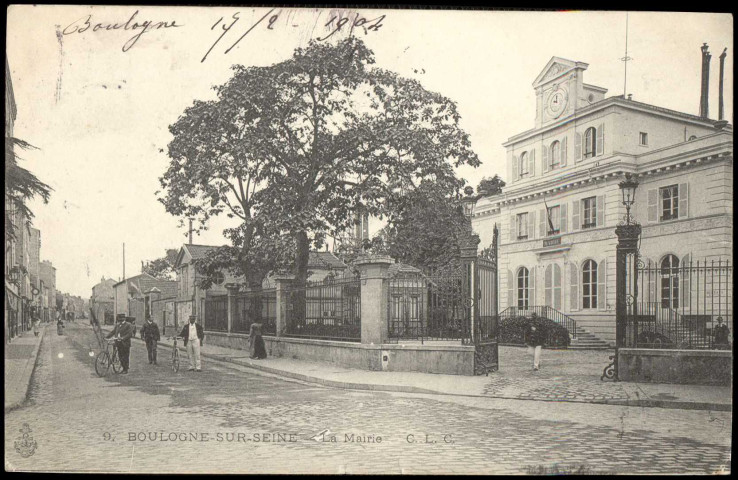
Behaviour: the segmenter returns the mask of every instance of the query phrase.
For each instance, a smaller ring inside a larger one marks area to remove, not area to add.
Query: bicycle
[[[117,343],[116,339],[106,339],[107,346],[106,346],[105,350],[101,351],[98,355],[95,362],[95,370],[98,376],[103,377],[107,374],[111,366],[112,366],[114,372],[119,374],[122,370],[122,367],[118,353]],[[112,344],[112,352],[110,351]]]
[[[171,367],[173,372],[177,373],[180,365],[179,358],[179,352],[177,344],[177,340],[184,337],[173,336],[167,338],[174,341],[173,345],[171,363]]]

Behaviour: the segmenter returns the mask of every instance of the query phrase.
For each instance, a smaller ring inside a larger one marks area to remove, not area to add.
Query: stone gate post
[[[360,273],[361,285],[361,343],[368,344],[381,344],[386,342],[388,337],[388,284],[387,280],[389,267],[393,262],[390,256],[382,255],[369,255],[358,258],[355,264]]]
[[[235,312],[235,297],[238,292],[240,287],[239,284],[229,283],[224,286],[227,290],[227,332],[231,333],[233,325],[233,321]]]
[[[295,278],[295,275],[286,275],[275,275],[274,279],[276,286],[276,303],[275,307],[276,311],[276,336],[279,337],[283,335],[287,327],[287,314],[288,305],[287,290],[292,284]]]

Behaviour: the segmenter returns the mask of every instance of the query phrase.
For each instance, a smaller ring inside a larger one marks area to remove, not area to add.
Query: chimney
[[[709,65],[711,56],[708,52],[709,48],[707,44],[705,42],[701,48],[702,54],[702,70],[701,87],[700,106],[699,117],[708,118],[709,112],[709,107],[708,103],[709,95]]]
[[[727,46],[720,55],[719,80],[719,120],[724,120],[724,101],[723,97],[724,69],[724,64],[727,50]]]

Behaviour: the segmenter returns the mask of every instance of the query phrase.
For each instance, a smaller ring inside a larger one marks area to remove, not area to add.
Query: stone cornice
[[[694,167],[710,162],[720,160],[732,160],[733,156],[732,150],[719,152],[709,148],[711,154],[688,159],[684,157],[693,156],[694,151],[662,159],[643,165],[639,165],[635,162],[639,157],[622,155],[612,156],[594,163],[592,167],[586,170],[580,170],[562,177],[554,177],[516,189],[512,192],[500,194],[490,206],[478,206],[478,211],[474,213],[473,218],[479,218],[489,216],[499,212],[502,206],[537,198],[596,183],[603,180],[619,178],[626,173],[631,173],[637,178],[660,173]],[[732,146],[732,143],[719,145],[721,147]]]

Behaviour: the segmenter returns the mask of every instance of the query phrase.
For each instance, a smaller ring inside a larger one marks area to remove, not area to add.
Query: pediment
[[[552,57],[538,76],[537,76],[532,86],[536,87],[560,77],[573,70],[578,69],[586,70],[589,64],[569,60],[558,57]]]

